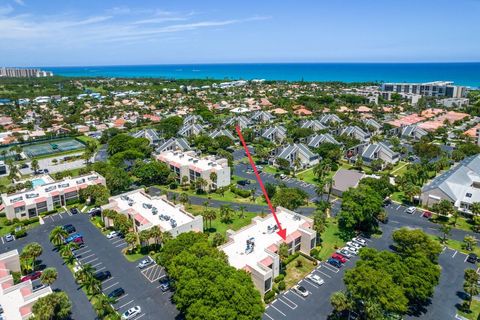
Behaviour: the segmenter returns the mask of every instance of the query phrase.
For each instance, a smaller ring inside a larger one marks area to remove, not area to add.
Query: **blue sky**
[[[30,66],[150,64],[252,62],[375,62],[480,61],[480,0],[319,0],[313,1],[292,0],[194,1],[190,0],[176,1],[153,0],[123,1],[101,0],[0,0],[0,64],[11,66]]]

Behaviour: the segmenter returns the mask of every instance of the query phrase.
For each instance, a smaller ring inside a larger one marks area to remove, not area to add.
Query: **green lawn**
[[[340,231],[339,230],[338,223],[336,219],[330,218],[332,219],[328,219],[327,225],[325,231],[321,235],[321,240],[319,257],[322,261],[326,259],[339,248],[345,245],[345,241],[341,239]]]
[[[311,168],[297,174],[297,179],[304,181],[311,184],[316,184],[316,178],[313,172],[313,168]]]
[[[128,261],[133,262],[137,261],[145,256],[144,254],[140,253],[133,253],[131,254],[124,254],[124,256]]]
[[[98,147],[100,144],[99,140],[96,139],[88,136],[83,135],[81,136],[76,137],[76,139],[86,144],[89,142],[92,142]]]
[[[448,236],[445,245],[450,248],[466,254],[473,253],[474,253],[478,256],[480,256],[480,248],[477,246],[475,246],[473,251],[467,251],[464,247],[464,242],[451,239],[448,239]],[[441,243],[440,238],[440,237],[434,235],[428,234],[429,237]]]
[[[471,311],[468,313],[464,312],[459,310],[457,311],[458,315],[462,316],[468,319],[475,320],[479,319],[480,315],[480,301],[473,299],[471,307]]]
[[[298,282],[315,269],[313,262],[307,259],[304,256],[300,255],[291,261],[286,267],[286,275],[284,280],[286,285],[287,289],[292,287],[298,283]],[[301,261],[301,266],[297,266],[297,261]]]

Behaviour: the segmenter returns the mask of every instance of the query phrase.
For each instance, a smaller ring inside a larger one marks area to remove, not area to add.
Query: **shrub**
[[[277,283],[284,280],[284,276],[285,275],[281,274],[277,276],[274,280],[275,283]]]
[[[275,296],[275,292],[272,290],[268,292],[264,295],[264,300],[267,304],[271,302],[271,300],[272,302]]]
[[[246,190],[240,189],[234,186],[233,185],[230,189],[233,193],[239,196],[244,198],[248,198],[251,194],[251,192],[250,190]]]
[[[17,231],[13,234],[16,236],[14,237],[18,239],[19,238],[25,237],[27,234],[26,230],[24,229],[20,229],[22,230]]]
[[[278,285],[278,289],[282,291],[286,289],[286,287],[285,280],[284,282],[283,280],[279,282]]]
[[[315,248],[310,251],[310,256],[315,257],[317,257],[319,253],[319,250]]]
[[[173,182],[169,185],[170,189],[172,189],[173,190],[177,188],[178,186],[178,184],[174,182]]]
[[[70,199],[66,200],[66,205],[71,205],[79,203],[79,199],[77,198],[75,199]]]
[[[6,212],[0,212],[0,218],[5,218],[6,216]]]
[[[296,263],[296,267],[299,268],[303,267],[303,261],[301,260],[297,260]]]
[[[7,220],[4,222],[5,226],[9,226],[13,224],[13,221],[11,220]]]
[[[299,256],[301,254],[298,252],[295,253],[286,258],[284,264],[286,265],[288,264]]]

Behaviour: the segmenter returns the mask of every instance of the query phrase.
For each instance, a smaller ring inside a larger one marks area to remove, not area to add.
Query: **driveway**
[[[85,167],[85,161],[82,159],[66,162],[62,162],[62,159],[67,156],[68,157],[81,155],[83,153],[76,153],[54,157],[41,159],[38,160],[39,168],[42,169],[48,169],[50,173],[54,173],[63,171],[76,169],[80,168]],[[29,168],[20,169],[21,174],[25,175],[34,173],[33,172],[30,167],[31,165],[31,160],[29,163]],[[55,158],[58,162],[54,165],[53,161]]]

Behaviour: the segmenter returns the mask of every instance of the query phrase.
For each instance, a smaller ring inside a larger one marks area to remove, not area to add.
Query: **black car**
[[[98,272],[94,275],[95,279],[99,280],[100,281],[104,281],[111,277],[111,273],[108,271],[102,271]]]
[[[97,207],[93,208],[88,212],[91,217],[97,216],[101,216],[101,208]]]
[[[236,183],[242,186],[249,185],[251,183],[250,180],[240,180]]]
[[[472,263],[476,263],[478,260],[478,258],[476,254],[472,253],[468,255],[467,260],[468,262]]]
[[[78,214],[79,212],[79,210],[78,209],[74,207],[75,208],[72,208],[71,207],[70,212],[73,216],[73,214]]]
[[[117,288],[108,294],[108,298],[115,299],[120,297],[125,294],[125,292],[123,288]]]
[[[169,291],[171,287],[170,286],[170,282],[168,278],[163,278],[160,282],[160,288],[162,292],[164,292]]]
[[[22,165],[21,163],[20,169],[24,169],[29,168],[28,164],[24,163]]]
[[[76,228],[71,224],[67,224],[63,226],[63,229],[69,233],[70,234],[76,232]]]

